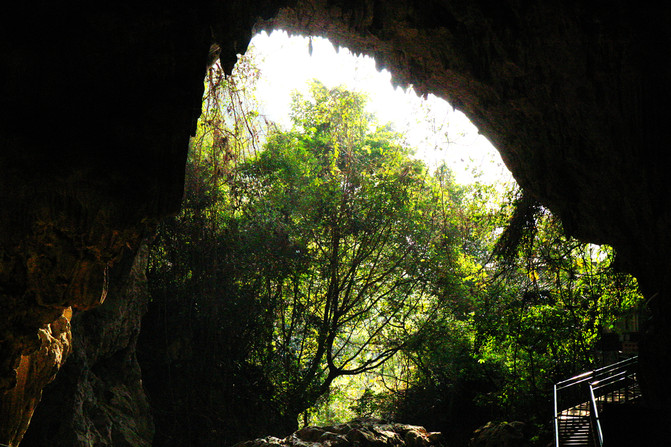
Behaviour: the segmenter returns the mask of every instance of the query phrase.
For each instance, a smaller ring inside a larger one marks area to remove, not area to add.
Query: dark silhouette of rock
[[[525,423],[517,421],[515,422],[502,422],[498,423],[490,422],[476,430],[470,442],[470,447],[528,447],[529,443],[524,431]]]
[[[438,433],[429,433],[423,427],[396,423],[386,423],[380,420],[364,419],[358,419],[347,423],[321,427],[311,426],[305,427],[282,439],[274,437],[266,437],[239,443],[234,447],[351,447],[419,447],[442,446],[442,436]]]

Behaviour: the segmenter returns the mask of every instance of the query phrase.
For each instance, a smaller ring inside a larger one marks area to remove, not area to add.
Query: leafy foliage
[[[285,422],[269,400],[273,393],[272,385],[263,369],[249,359],[272,325],[272,315],[256,291],[260,283],[254,275],[266,263],[243,256],[249,248],[229,236],[228,224],[237,206],[230,199],[230,184],[235,178],[239,163],[256,152],[265,131],[254,107],[253,86],[256,70],[249,64],[239,64],[231,77],[225,77],[218,65],[212,67],[206,80],[203,113],[195,136],[192,140],[186,168],[185,194],[180,214],[163,221],[152,246],[148,276],[153,301],[144,320],[138,348],[144,383],[152,403],[156,428],[155,445],[229,445],[281,427]],[[247,263],[236,262],[244,258]]]
[[[456,443],[466,443],[471,430],[491,419],[519,419],[538,424],[540,436],[548,426],[552,383],[591,368],[598,360],[598,344],[601,332],[612,327],[614,321],[640,307],[641,297],[632,278],[615,272],[612,267],[613,250],[582,243],[564,235],[560,222],[546,210],[538,208],[523,219],[526,230],[514,237],[517,241],[499,263],[488,257],[471,257],[472,273],[457,275],[455,280],[462,288],[450,289],[466,304],[443,307],[437,321],[403,351],[412,365],[403,371],[405,387],[392,388],[386,401],[382,398],[380,405],[382,412],[391,405],[391,416],[443,430]],[[495,246],[490,238],[489,249],[470,249],[471,253],[488,253]],[[511,234],[508,230],[499,241],[499,248]],[[454,427],[467,427],[463,432],[454,431]],[[495,225],[500,225],[501,219],[494,219]]]
[[[258,272],[265,279],[265,287],[257,291],[275,314],[271,343],[260,356],[278,390],[277,405],[295,417],[314,404],[338,376],[359,374],[374,369],[386,361],[402,347],[407,334],[420,330],[431,314],[427,265],[436,233],[432,218],[434,195],[422,164],[411,158],[390,129],[378,127],[364,111],[364,100],[360,95],[338,88],[329,91],[321,84],[313,83],[310,98],[294,97],[294,131],[271,134],[263,152],[240,167],[240,178],[233,188],[234,200],[242,204],[233,226],[241,230],[236,237],[274,242],[265,246],[250,245],[249,254],[266,260],[265,270]]]

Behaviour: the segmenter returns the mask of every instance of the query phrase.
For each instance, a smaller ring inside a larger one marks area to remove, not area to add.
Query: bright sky
[[[309,80],[318,79],[328,87],[344,85],[351,90],[366,93],[369,98],[369,111],[375,114],[380,123],[392,122],[396,130],[405,133],[408,143],[417,149],[417,156],[423,158],[431,166],[443,159],[447,160],[459,183],[474,182],[474,173],[479,171],[483,174],[479,181],[489,183],[512,181],[512,177],[503,164],[498,153],[461,112],[453,110],[448,103],[432,95],[425,99],[418,97],[412,89],[394,88],[391,83],[391,75],[387,70],[378,71],[372,58],[365,56],[356,56],[344,48],[336,48],[325,38],[312,38],[312,55],[309,51],[309,38],[296,36],[290,37],[284,31],[274,31],[269,35],[265,32],[255,36],[252,41],[261,75],[257,88],[257,98],[262,104],[262,111],[269,119],[286,127],[290,127],[289,116],[290,97],[293,90],[305,91]]]

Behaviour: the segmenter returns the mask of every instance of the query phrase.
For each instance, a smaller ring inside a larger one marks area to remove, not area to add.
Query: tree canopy
[[[429,262],[438,229],[435,223],[435,191],[421,162],[411,159],[397,136],[387,128],[378,126],[365,112],[363,96],[338,88],[330,90],[316,82],[311,85],[310,98],[294,97],[293,109],[294,130],[272,134],[262,154],[240,166],[240,176],[233,189],[241,204],[235,225],[240,230],[239,237],[274,242],[250,253],[265,259],[265,288],[261,291],[270,307],[276,311],[272,341],[274,376],[283,389],[282,405],[292,405],[296,415],[315,403],[316,398],[328,391],[330,383],[338,376],[358,374],[376,368],[398,351],[409,334],[421,329],[431,315],[428,289]]]

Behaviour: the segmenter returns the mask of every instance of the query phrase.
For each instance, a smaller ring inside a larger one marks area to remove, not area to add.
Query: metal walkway
[[[637,357],[632,357],[614,364],[578,375],[554,385],[554,409],[555,447],[602,447],[604,437],[599,416],[608,405],[621,404],[634,401],[639,398],[641,394],[636,375]]]

